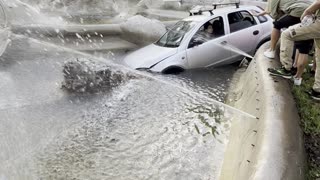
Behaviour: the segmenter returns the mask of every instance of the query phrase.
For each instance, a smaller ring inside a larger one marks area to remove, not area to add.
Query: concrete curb
[[[268,45],[264,44],[257,52],[255,58],[250,64],[246,71],[242,75],[230,95],[231,99],[229,103],[233,105],[237,108],[257,117],[257,120],[249,120],[245,122],[241,122],[236,120],[232,123],[230,138],[225,157],[220,179],[227,180],[235,179],[240,180],[300,180],[304,179],[305,161],[305,155],[303,143],[302,133],[299,126],[299,118],[294,100],[291,94],[291,89],[287,80],[277,77],[270,76],[267,70],[268,67],[279,67],[279,62],[276,60],[269,60],[263,56],[263,52],[267,49]]]
[[[74,35],[77,33],[81,35],[86,34],[100,34],[108,36],[119,36],[123,34],[123,32],[120,24],[101,24],[79,25],[42,25],[32,24],[30,25],[11,25],[11,30],[15,33],[24,34],[22,33],[27,33],[32,34],[32,33],[45,35],[48,36],[56,36],[60,34],[67,35]],[[163,24],[168,27],[173,25],[178,21],[162,21]]]

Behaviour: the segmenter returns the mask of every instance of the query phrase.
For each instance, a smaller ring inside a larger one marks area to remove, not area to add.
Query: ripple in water
[[[28,102],[34,103],[34,98],[41,96],[45,103],[40,103],[38,107],[33,104],[28,105],[24,111],[18,107],[9,112],[7,108],[2,111],[7,120],[27,123],[20,125],[39,126],[25,130],[38,129],[41,133],[27,131],[21,135],[24,142],[14,141],[23,144],[34,138],[39,136],[52,137],[45,143],[33,143],[39,146],[35,149],[31,149],[29,154],[21,155],[16,164],[8,165],[8,174],[14,176],[14,172],[19,172],[22,178],[28,175],[34,179],[190,179],[216,179],[219,174],[222,163],[225,146],[228,141],[228,134],[230,123],[234,118],[245,120],[249,117],[237,114],[221,104],[208,101],[206,94],[215,94],[206,88],[215,86],[208,86],[190,76],[175,77],[150,74],[145,78],[129,79],[106,94],[96,94],[94,100],[82,101],[77,104],[69,103],[69,95],[63,94],[53,83],[62,80],[61,68],[65,59],[85,56],[80,53],[63,52],[45,44],[32,43],[24,39],[18,41],[14,41],[13,45],[2,59],[1,68],[7,71],[8,77],[16,77],[18,93],[9,88],[8,94],[14,96],[18,94],[28,98]],[[74,123],[67,127],[59,127],[71,119]],[[186,88],[189,92],[171,85],[175,83]],[[54,102],[48,100],[56,92]],[[62,134],[50,129],[59,128]],[[23,148],[15,149],[18,153],[26,146],[18,146]],[[30,48],[26,54],[25,44]],[[49,49],[45,51],[38,50],[45,47]],[[190,92],[204,92],[199,95]],[[7,95],[3,95],[4,99],[8,100]],[[85,108],[81,104],[86,104]],[[33,77],[42,77],[37,79]]]
[[[221,165],[231,117],[222,107],[214,107],[197,97],[191,97],[174,89],[149,80],[133,80],[122,88],[131,90],[126,92],[116,92],[111,99],[104,99],[87,115],[83,117],[83,123],[77,125],[50,144],[38,157],[37,169],[40,179],[135,179],[213,179],[218,175]]]

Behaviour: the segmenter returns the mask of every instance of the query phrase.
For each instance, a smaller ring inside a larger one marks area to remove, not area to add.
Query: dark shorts
[[[281,30],[283,28],[287,28],[293,25],[300,23],[300,18],[298,17],[296,17],[288,15],[286,15],[282,16],[282,17],[278,19],[273,22],[275,30],[276,29]]]
[[[314,41],[312,38],[311,40],[297,41],[295,41],[295,48],[302,54],[310,54],[308,53],[312,50],[314,42]]]

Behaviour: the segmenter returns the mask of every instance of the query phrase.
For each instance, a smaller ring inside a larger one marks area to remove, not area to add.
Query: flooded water
[[[63,80],[62,71],[63,62],[78,58],[82,55],[69,53],[52,47],[36,43],[26,38],[16,37],[5,53],[0,59],[1,86],[0,99],[0,129],[1,135],[0,146],[1,150],[0,157],[2,164],[0,168],[0,179],[175,179],[215,179],[219,175],[231,120],[235,117],[234,112],[223,106],[216,105],[202,96],[188,93],[169,85],[147,78],[134,79],[106,91],[94,94],[74,94],[65,92],[60,88]],[[188,71],[177,76],[150,74],[154,77],[183,87],[219,101],[223,101],[228,87],[228,83],[235,69],[234,65],[215,69]],[[239,113],[236,118],[249,118]]]

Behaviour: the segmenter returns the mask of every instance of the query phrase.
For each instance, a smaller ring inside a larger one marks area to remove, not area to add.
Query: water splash
[[[63,68],[64,80],[62,87],[67,90],[72,92],[81,93],[96,93],[101,91],[105,91],[109,90],[126,82],[137,77],[122,72],[115,69],[111,69],[111,68],[100,63],[98,64],[93,61],[85,59],[78,59],[75,61],[71,61],[66,63]]]
[[[0,14],[0,18],[1,16],[0,21],[0,27],[4,28],[8,27],[8,21],[7,10],[4,6],[4,4],[2,0],[0,0],[0,10],[1,8]]]
[[[249,58],[254,59],[254,57],[245,52],[238,48],[230,44],[224,43],[226,44],[222,44],[216,43],[217,46],[218,44],[218,46],[230,51],[231,51],[237,54],[242,55]]]
[[[156,81],[175,88],[190,95],[194,95],[202,98],[218,106],[221,106],[226,108],[232,112],[238,113],[251,118],[256,118],[256,117],[250,114],[240,110],[233,107],[217,101],[211,98],[197,92],[192,91],[179,85],[171,83],[158,77],[154,76],[151,75],[146,72],[143,72],[131,69],[125,66],[118,64],[116,64],[104,58],[100,57],[93,56],[93,55],[78,51],[72,49],[47,42],[46,42],[23,35],[15,35],[16,37],[25,38],[26,38],[35,43],[43,44],[52,47],[60,49],[69,52],[75,53],[99,62],[104,63],[108,66],[110,66],[116,68],[125,72],[129,72],[134,74],[135,75],[144,77],[151,80],[155,80]]]
[[[19,0],[4,0],[2,5],[2,3],[1,2],[1,6],[5,7],[9,7],[10,9],[11,10],[6,13],[9,14],[10,12],[10,16],[8,16],[8,21],[10,21],[10,24],[14,25],[18,25],[18,26],[35,24],[39,25],[40,24],[49,24],[56,25],[67,24],[60,18],[62,17],[53,17],[46,14],[42,13],[40,8],[36,6],[34,7],[31,5],[27,3],[23,2]]]
[[[235,53],[239,55],[242,55],[249,58],[253,59],[254,57],[240,49],[239,48],[227,43],[220,43],[217,42],[213,43],[213,44],[220,47],[224,49]],[[213,40],[205,37],[199,36],[197,39],[201,40],[204,44],[205,43],[212,41]]]

